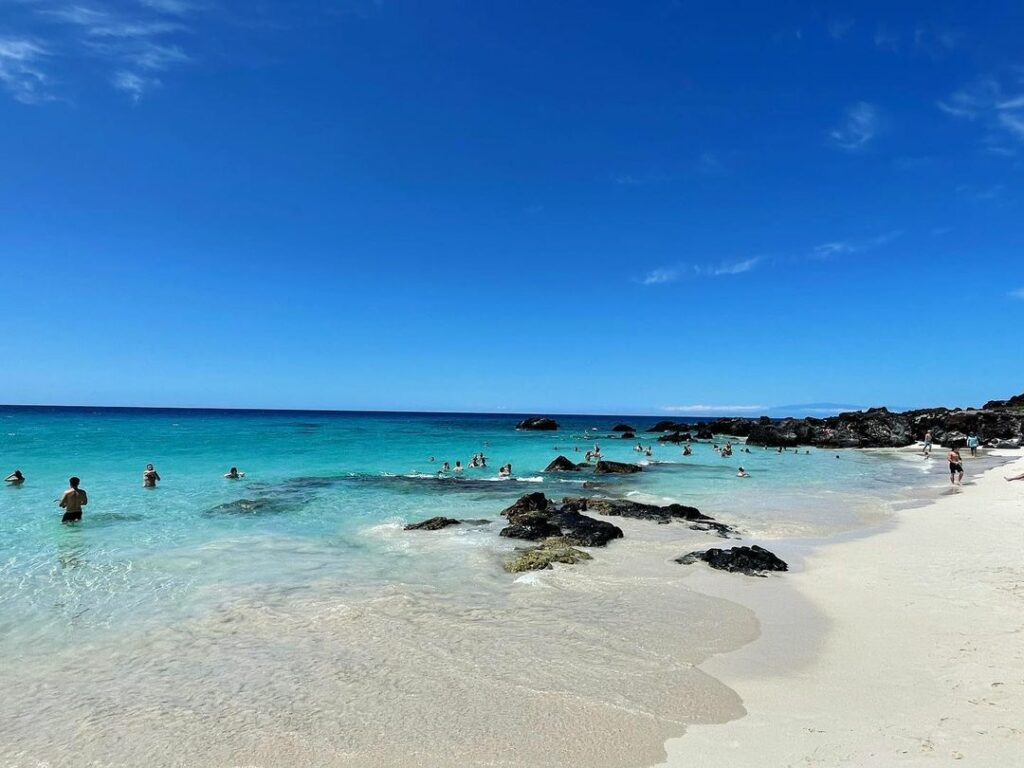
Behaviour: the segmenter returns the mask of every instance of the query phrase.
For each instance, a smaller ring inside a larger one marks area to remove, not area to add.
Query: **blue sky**
[[[776,405],[825,401],[871,405],[974,404],[1024,390],[1021,324],[1024,319],[1024,49],[1024,10],[1018,2],[858,4],[636,2],[232,2],[221,0],[3,0],[0,7],[0,312],[8,349],[0,375],[0,402],[586,412],[750,412]]]

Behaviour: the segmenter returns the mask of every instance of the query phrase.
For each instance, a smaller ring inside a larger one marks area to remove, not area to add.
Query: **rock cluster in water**
[[[572,564],[587,560],[592,560],[592,556],[581,550],[574,548],[566,539],[558,537],[547,538],[539,547],[523,550],[518,550],[505,564],[505,568],[508,572],[513,573],[535,570],[551,569],[553,563]]]
[[[745,437],[748,444],[775,447],[789,447],[804,445],[834,448],[903,447],[924,439],[926,433],[931,432],[935,443],[948,447],[963,447],[969,433],[974,432],[985,443],[994,447],[1020,447],[1024,431],[1024,394],[1005,400],[988,401],[981,409],[962,409],[934,408],[892,413],[885,407],[845,413],[825,418],[725,418],[700,424],[660,421],[647,431],[667,433],[658,439],[662,442],[684,442],[688,439],[711,439],[715,434]]]
[[[558,429],[558,423],[553,419],[545,417],[531,417],[521,421],[517,424],[516,429],[523,430],[548,431],[554,431]]]
[[[561,536],[570,546],[605,546],[610,541],[624,536],[622,530],[613,524],[583,515],[574,509],[554,504],[541,491],[525,495],[501,513],[510,523],[499,532],[504,537],[531,540],[538,540]]]
[[[438,530],[455,525],[460,525],[461,521],[456,519],[440,516],[436,516],[416,523],[411,523],[404,526],[404,530]]]
[[[738,572],[750,576],[765,576],[768,571],[787,571],[788,567],[786,563],[771,552],[756,545],[748,547],[742,546],[725,549],[713,548],[703,551],[692,552],[675,560],[681,564],[692,564],[699,561],[703,561],[713,568],[730,572]]]
[[[689,529],[700,531],[713,532],[724,538],[736,532],[730,526],[716,521],[693,507],[680,504],[671,504],[662,506],[626,500],[600,499],[581,497],[565,497],[562,502],[562,509],[583,512],[589,511],[608,516],[616,516],[653,521],[664,525],[674,520],[690,523]]]

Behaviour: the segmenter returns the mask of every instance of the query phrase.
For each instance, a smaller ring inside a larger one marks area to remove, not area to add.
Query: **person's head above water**
[[[21,470],[17,469],[13,471],[13,476],[18,479],[23,479],[23,474]]]
[[[146,470],[149,471],[153,470],[154,469],[154,465],[151,463],[146,465]]]
[[[69,483],[72,488],[77,489],[80,483],[80,478],[74,476],[69,479]]]

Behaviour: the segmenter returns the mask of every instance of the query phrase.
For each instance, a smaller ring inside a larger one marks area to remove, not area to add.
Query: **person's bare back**
[[[59,501],[59,507],[65,510],[62,520],[62,522],[72,522],[81,520],[82,514],[82,507],[88,504],[88,499],[86,490],[79,488],[79,480],[76,476],[70,479],[70,488],[63,493]]]

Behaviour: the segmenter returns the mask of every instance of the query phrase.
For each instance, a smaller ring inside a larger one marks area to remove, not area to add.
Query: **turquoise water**
[[[407,579],[456,585],[467,577],[466,567],[435,569],[420,560],[408,536],[394,536],[395,525],[435,515],[495,520],[495,524],[459,530],[468,548],[488,552],[509,548],[497,535],[497,513],[521,493],[540,489],[554,497],[583,493],[584,476],[545,476],[541,470],[559,452],[578,460],[597,442],[606,458],[647,463],[645,473],[600,479],[599,493],[686,502],[758,534],[818,534],[855,525],[864,506],[929,479],[920,464],[855,452],[779,453],[757,449],[724,460],[707,444],[696,444],[693,457],[683,457],[679,446],[660,446],[641,431],[639,441],[655,446],[651,459],[634,452],[635,440],[623,440],[609,431],[616,417],[562,417],[558,433],[517,432],[516,417],[505,415],[360,414],[8,409],[0,411],[0,459],[5,473],[20,467],[29,479],[22,487],[0,490],[0,643],[44,649],[90,630],[166,620],[256,586],[301,587],[316,578],[361,585]],[[91,499],[81,526],[61,526],[55,502],[71,474],[79,475]],[[488,456],[488,469],[466,469],[461,476],[436,477],[442,461],[464,463],[481,450]],[[141,488],[141,469],[152,461],[163,478],[157,490]],[[221,477],[233,465],[246,472],[246,479],[232,482]],[[516,479],[500,481],[497,467],[511,461]],[[621,417],[642,429],[655,419]],[[753,477],[740,482],[734,475],[743,464]],[[242,500],[255,502],[240,509],[230,506]],[[490,579],[494,563],[482,564]]]
[[[23,469],[27,483],[0,489],[0,754],[7,766],[74,765],[577,766],[620,768],[659,762],[663,741],[693,722],[721,722],[743,714],[737,695],[698,669],[702,660],[753,640],[758,626],[750,611],[687,589],[689,570],[673,562],[675,555],[722,540],[675,525],[620,520],[627,537],[599,551],[585,565],[513,578],[501,563],[519,543],[498,537],[501,510],[523,493],[540,489],[552,497],[587,494],[690,503],[739,529],[747,540],[826,535],[877,520],[894,504],[942,491],[944,463],[909,454],[815,451],[797,454],[753,449],[723,460],[709,444],[696,444],[691,458],[640,431],[650,459],[609,431],[620,420],[643,429],[655,418],[594,416],[561,417],[558,433],[516,432],[514,415],[360,414],[28,409],[0,408],[0,467]],[[642,462],[645,471],[628,476],[546,475],[541,470],[559,453],[579,460],[597,442],[608,459]],[[55,501],[75,473],[91,497],[81,524],[63,527]],[[440,514],[475,521],[437,532],[402,531],[402,524]],[[483,451],[490,467],[438,478],[438,467]],[[142,488],[141,471],[151,461],[164,479],[156,489]],[[230,465],[247,472],[244,481],[223,479]],[[510,461],[516,478],[498,479],[497,467]],[[741,463],[752,477],[735,477]]]

